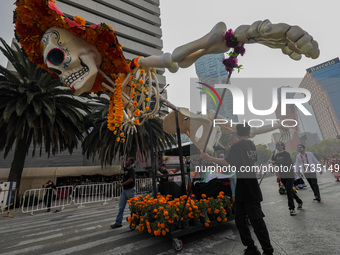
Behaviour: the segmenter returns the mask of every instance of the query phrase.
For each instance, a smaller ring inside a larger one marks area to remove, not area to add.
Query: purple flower
[[[242,46],[237,46],[234,48],[234,52],[241,55],[242,57],[244,55],[246,50],[245,51],[244,44],[240,45]]]
[[[235,38],[232,30],[233,29],[229,29],[225,34],[226,45],[230,48],[233,48],[237,46],[238,44],[236,37]]]
[[[227,59],[223,59],[223,61],[222,61],[226,68],[225,69],[229,72],[231,72],[235,69],[232,69],[238,67],[238,61],[236,57],[232,56]]]
[[[230,38],[232,38],[234,35],[232,29],[229,29],[225,34],[225,39]]]

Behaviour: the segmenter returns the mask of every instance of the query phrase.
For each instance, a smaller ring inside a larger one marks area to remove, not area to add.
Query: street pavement
[[[164,237],[153,237],[143,232],[131,231],[127,222],[124,222],[123,227],[115,230],[110,228],[118,211],[118,201],[112,201],[107,205],[95,204],[81,209],[69,208],[57,213],[53,212],[37,212],[33,216],[19,212],[12,214],[15,218],[0,217],[0,255],[14,255],[18,254],[33,255],[61,255],[65,254],[100,255],[139,254],[143,255],[164,254],[175,254],[172,245],[172,239]],[[306,254],[313,255],[331,255],[340,254],[340,205],[339,201],[340,183],[336,183],[331,173],[325,173],[318,178],[322,199],[321,203],[313,202],[313,194],[310,187],[300,190],[298,194],[303,201],[303,210],[297,211],[297,216],[290,216],[288,208],[286,195],[279,195],[275,176],[267,177],[263,179],[261,186],[264,197],[262,204],[263,210],[266,216],[265,220],[270,233],[271,240],[276,254],[302,255]],[[228,254],[232,255],[243,254],[244,248],[240,240],[234,221],[233,221],[182,237],[184,248],[179,254]],[[126,208],[124,218],[130,215]]]

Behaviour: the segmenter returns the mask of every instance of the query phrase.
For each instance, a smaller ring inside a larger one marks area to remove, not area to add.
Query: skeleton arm
[[[303,55],[314,59],[318,57],[320,52],[318,47],[318,43],[305,31],[301,28],[297,26],[293,26],[283,23],[273,24],[268,20],[257,21],[250,25],[242,25],[236,28],[234,35],[236,36],[240,44],[245,43],[259,43],[267,46],[271,48],[277,48],[282,50],[283,54],[289,55],[289,57],[295,60],[300,60]],[[231,49],[226,46],[225,39],[225,35],[227,28],[223,21],[214,26],[210,32],[198,39],[176,48],[172,54],[166,53],[161,56],[156,57],[154,56],[141,59],[141,65],[145,67],[159,67],[168,68],[172,72],[177,72],[178,67],[185,68],[189,67],[200,57],[207,54],[215,54],[227,52]]]

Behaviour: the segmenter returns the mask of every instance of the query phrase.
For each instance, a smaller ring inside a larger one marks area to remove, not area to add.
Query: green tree
[[[17,182],[17,188],[19,191],[21,178],[26,156],[29,148],[33,144],[33,148],[32,157],[36,154],[37,148],[40,152],[40,157],[44,148],[49,157],[50,156],[67,149],[71,153],[77,146],[79,141],[82,141],[86,129],[84,120],[86,114],[90,112],[87,104],[73,96],[70,90],[61,86],[60,81],[52,76],[47,72],[35,65],[27,59],[25,53],[21,50],[17,44],[14,44],[16,50],[11,49],[1,37],[0,39],[4,47],[0,46],[1,51],[13,65],[17,73],[15,74],[5,68],[0,66],[0,138],[0,151],[4,151],[5,159],[13,146],[15,147],[14,156],[11,166],[8,181],[13,181]]]
[[[312,146],[306,148],[307,151],[311,151],[317,158],[318,159],[325,158],[335,153],[339,153],[340,151],[340,142],[338,139],[334,138],[329,138],[331,139],[327,139],[323,140],[319,143]]]
[[[269,150],[266,145],[260,144],[256,145],[256,147],[258,164],[266,164],[267,162],[270,158],[272,154],[272,151]]]
[[[102,105],[94,109],[91,115],[93,123],[93,127],[89,135],[85,139],[82,145],[83,149],[83,154],[85,154],[87,158],[95,159],[97,156],[100,160],[102,165],[111,164],[116,157],[127,156],[136,157],[137,150],[140,150],[143,160],[147,159],[151,151],[151,147],[156,151],[163,151],[173,146],[176,142],[174,136],[168,134],[163,131],[163,121],[159,118],[153,118],[148,120],[142,125],[136,127],[137,131],[132,134],[126,134],[125,143],[115,141],[120,136],[107,128],[107,116],[109,105],[109,100],[105,98],[101,98]],[[152,143],[151,145],[150,131],[152,138]]]

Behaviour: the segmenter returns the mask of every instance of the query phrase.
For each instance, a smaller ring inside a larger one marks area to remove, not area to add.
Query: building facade
[[[221,61],[225,58],[224,53],[220,54],[211,54],[203,56],[196,61],[195,64],[196,73],[199,79],[199,82],[205,83],[215,88],[215,84],[225,84],[229,73],[225,69],[225,67]],[[219,110],[219,114],[225,118],[234,122],[238,122],[238,116],[233,114],[233,98],[232,93],[227,89],[222,100],[222,105]],[[214,94],[214,99],[208,96],[206,97],[207,101],[207,110],[216,110],[219,102]],[[222,96],[223,89],[217,88],[216,90],[219,95]],[[201,96],[206,96],[206,92],[201,91]],[[198,83],[196,87],[200,86]],[[192,101],[195,103],[195,100]]]
[[[340,117],[340,102],[339,98],[340,94],[340,63],[339,58],[336,58],[307,69],[307,72],[299,87],[308,89],[311,93],[311,98],[309,103],[313,109],[315,116],[318,125],[323,139],[333,138],[340,134],[340,125],[339,121]]]

